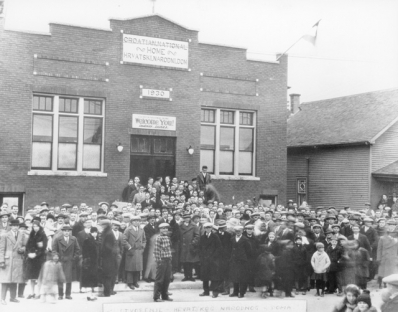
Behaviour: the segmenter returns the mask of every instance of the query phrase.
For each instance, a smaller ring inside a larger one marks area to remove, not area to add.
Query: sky
[[[288,73],[288,93],[300,93],[302,102],[317,100],[398,87],[398,0],[155,0],[155,12],[187,27],[199,30],[199,41],[245,47],[250,57],[268,60],[275,60],[277,54],[285,51],[302,36],[309,32],[314,24],[320,20],[315,46],[302,39],[288,51],[289,58]],[[48,22],[58,22],[92,27],[109,28],[109,18],[126,18],[152,14],[153,0],[6,0],[6,28],[43,32],[49,32]]]

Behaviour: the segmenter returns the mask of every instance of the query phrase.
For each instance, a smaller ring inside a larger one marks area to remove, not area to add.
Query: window
[[[74,98],[57,96],[39,95],[33,95],[32,155],[31,164],[32,169],[60,171],[102,171],[103,137],[103,121],[104,101],[96,99]]]
[[[297,202],[300,206],[304,201],[307,201],[307,178],[297,178]]]
[[[255,113],[246,111],[237,111],[218,109],[202,109],[201,116],[201,135],[200,166],[208,165],[208,172],[218,175],[247,175],[254,176],[255,118]]]

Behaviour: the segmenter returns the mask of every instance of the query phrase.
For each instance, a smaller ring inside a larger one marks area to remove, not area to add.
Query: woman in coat
[[[395,225],[395,221],[389,221],[387,226],[387,230],[386,234],[381,237],[378,244],[377,251],[377,261],[379,264],[378,273],[379,285],[381,289],[381,279],[392,274],[398,273],[398,242],[397,238],[394,238],[389,234],[394,231]]]
[[[1,304],[5,305],[6,301],[5,300],[7,289],[10,289],[10,302],[19,302],[16,298],[17,283],[24,283],[23,270],[24,249],[23,246],[23,234],[18,233],[19,223],[17,220],[12,220],[10,223],[11,230],[8,232],[0,236],[0,272],[1,294]]]
[[[271,297],[273,296],[272,283],[275,267],[275,257],[271,253],[271,248],[266,245],[260,245],[260,255],[257,257],[255,266],[256,276],[256,286],[262,286],[261,298],[266,298],[266,291],[268,291]]]
[[[104,228],[101,234],[100,253],[100,266],[102,274],[102,281],[104,288],[103,297],[110,297],[111,293],[113,290],[116,278],[117,270],[118,272],[117,255],[115,252],[116,238],[112,231],[111,221],[107,220],[102,220],[101,225]]]
[[[98,274],[99,254],[98,231],[97,227],[91,227],[89,236],[83,241],[82,248],[82,267],[80,287],[91,288],[92,294],[87,296],[88,301],[97,299],[94,295],[94,288],[98,286]]]
[[[48,239],[43,229],[38,221],[33,221],[32,226],[32,230],[29,236],[26,246],[26,273],[25,280],[31,280],[31,294],[26,298],[28,299],[35,298],[35,296],[39,297],[39,289],[37,289],[37,293],[35,295],[35,286],[40,273],[41,268],[43,264],[46,260],[46,255],[47,243]]]

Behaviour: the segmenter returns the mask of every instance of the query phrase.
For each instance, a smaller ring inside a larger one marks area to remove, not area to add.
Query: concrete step
[[[174,282],[170,283],[169,290],[171,291],[174,289],[202,289],[203,284],[201,280],[197,279],[195,282],[189,281],[182,282],[184,275],[180,273],[174,273]],[[135,288],[134,292],[135,291],[153,291],[154,287],[154,282],[150,283],[143,281],[139,281],[139,288]],[[119,283],[115,285],[114,291],[118,292],[133,291],[124,283]],[[79,293],[79,282],[72,282],[72,293]]]

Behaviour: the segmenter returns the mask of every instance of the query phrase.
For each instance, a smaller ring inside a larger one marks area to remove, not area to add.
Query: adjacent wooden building
[[[398,191],[398,89],[385,90],[305,103],[299,106],[296,112],[288,120],[288,137],[287,192],[288,198],[300,204],[305,200],[314,206],[333,206],[340,208],[347,205],[355,209],[360,209],[369,201],[374,209],[384,193],[391,200]],[[294,111],[298,100],[298,95],[291,95]]]

